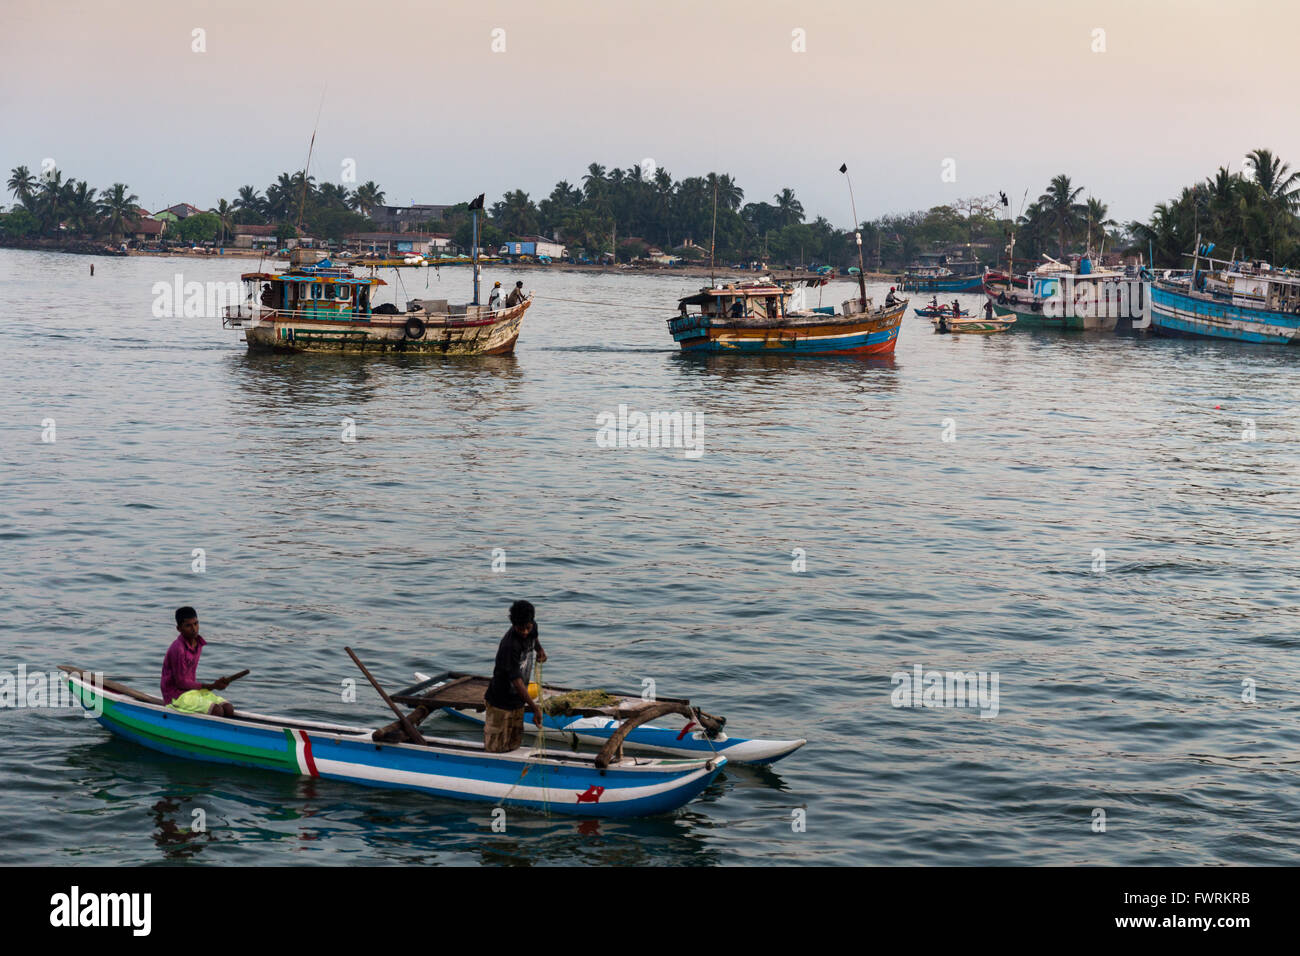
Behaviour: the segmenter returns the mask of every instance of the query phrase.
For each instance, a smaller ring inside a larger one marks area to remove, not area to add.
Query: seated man
[[[223,690],[229,683],[223,678],[209,684],[199,683],[196,677],[197,666],[205,641],[200,635],[197,614],[193,608],[187,606],[178,609],[175,614],[179,634],[168,650],[163,665],[161,679],[162,698],[165,705],[183,712],[228,717],[234,717],[233,706],[212,691]]]
[[[735,318],[742,318],[745,314],[745,307],[741,299],[736,299],[730,309],[730,317]]]
[[[526,298],[523,288],[523,281],[517,281],[515,287],[506,298],[505,304],[507,308],[515,306],[522,303]]]

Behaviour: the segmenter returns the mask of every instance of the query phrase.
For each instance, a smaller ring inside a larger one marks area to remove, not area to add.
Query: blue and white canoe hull
[[[189,714],[138,699],[91,682],[76,671],[67,678],[72,692],[103,726],[119,736],[165,754],[200,761],[260,768],[389,789],[414,790],[434,796],[581,816],[632,817],[672,812],[700,795],[728,761],[722,756],[688,760],[624,759],[598,770],[591,755],[523,748],[504,754],[486,753],[480,744],[431,737],[427,745],[374,742],[371,730],[241,712],[234,718]]]
[[[1240,305],[1204,294],[1191,294],[1158,281],[1151,286],[1151,323],[1154,332],[1165,336],[1227,339],[1242,342],[1271,344],[1300,344],[1300,315]]]
[[[806,743],[806,739],[772,740],[729,737],[723,732],[712,738],[689,725],[680,731],[647,724],[631,730],[624,743],[624,747],[684,757],[699,757],[714,754],[725,755],[729,762],[757,765],[770,764],[794,752]],[[604,744],[622,723],[609,717],[562,717],[543,715],[545,734],[565,737],[572,736],[581,742],[597,745]],[[481,727],[485,721],[477,712],[443,707],[445,714]],[[525,712],[525,731],[534,734],[538,731],[532,715]]]

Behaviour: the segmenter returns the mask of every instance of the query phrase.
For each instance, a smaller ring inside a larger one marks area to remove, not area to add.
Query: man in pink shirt
[[[175,614],[179,634],[166,653],[161,674],[161,693],[165,705],[184,712],[229,717],[234,717],[233,705],[213,692],[225,689],[229,682],[222,678],[210,684],[200,683],[196,677],[197,666],[205,641],[199,634],[199,624],[196,611],[191,607],[178,608]]]

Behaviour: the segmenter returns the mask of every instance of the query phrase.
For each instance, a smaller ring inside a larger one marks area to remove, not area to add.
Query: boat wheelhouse
[[[250,350],[357,352],[402,352],[448,354],[507,354],[513,351],[524,315],[532,301],[531,295],[512,307],[496,309],[478,304],[456,305],[444,300],[412,299],[404,310],[392,303],[375,303],[379,288],[388,284],[371,270],[360,276],[349,267],[326,260],[316,261],[308,251],[296,251],[289,267],[277,273],[255,272],[243,274],[245,300],[226,308],[223,327],[242,330]]]
[[[1113,331],[1121,318],[1131,318],[1144,313],[1147,307],[1147,298],[1143,285],[1121,270],[1093,269],[1089,255],[1084,255],[1073,265],[1044,256],[1048,261],[1026,275],[1016,276],[990,272],[984,276],[983,290],[986,297],[1015,316],[1018,327],[1043,328],[1078,331]]]
[[[846,299],[838,313],[833,306],[810,306],[807,301],[807,290],[827,284],[825,277],[776,280],[769,277],[712,286],[679,300],[679,314],[668,320],[669,330],[684,352],[778,352],[825,355],[891,355],[908,300],[901,298],[889,306],[874,308],[870,298]]]

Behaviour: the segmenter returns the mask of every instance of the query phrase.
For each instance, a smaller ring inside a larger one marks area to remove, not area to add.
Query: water
[[[227,693],[241,708],[367,724],[390,719],[364,684],[354,705],[340,701],[341,681],[358,676],[341,648],[351,644],[385,684],[399,687],[417,670],[488,670],[512,599],[533,599],[555,684],[633,688],[652,677],[660,694],[690,696],[744,735],[809,738],[808,746],[767,771],[731,766],[703,798],[671,818],[591,824],[516,812],[505,834],[491,832],[489,807],[169,759],[122,741],[72,710],[0,710],[0,863],[209,863],[1018,864],[1293,864],[1300,835],[1300,732],[1296,729],[1299,428],[1294,411],[1299,353],[1272,347],[1021,332],[993,338],[938,336],[909,314],[893,361],[679,356],[663,322],[692,278],[533,272],[523,277],[539,294],[513,358],[253,356],[215,319],[153,319],[154,282],[229,280],[251,260],[113,259],[86,258],[0,250],[0,465],[0,669],[78,663],[152,691],[178,604],[196,605],[208,642],[200,675],[253,670]],[[596,447],[596,415],[624,403],[634,410],[703,412],[705,453]],[[892,674],[914,667],[996,672],[999,712],[891,706]],[[408,297],[436,292],[439,277],[406,272]],[[463,300],[468,273],[445,269],[445,296]],[[847,299],[854,286],[837,282],[824,301]],[[196,809],[206,813],[207,833],[190,835]],[[56,442],[41,443],[42,420],[54,419]],[[355,421],[356,442],[340,441],[344,418]],[[195,548],[204,549],[206,572],[191,572]]]

